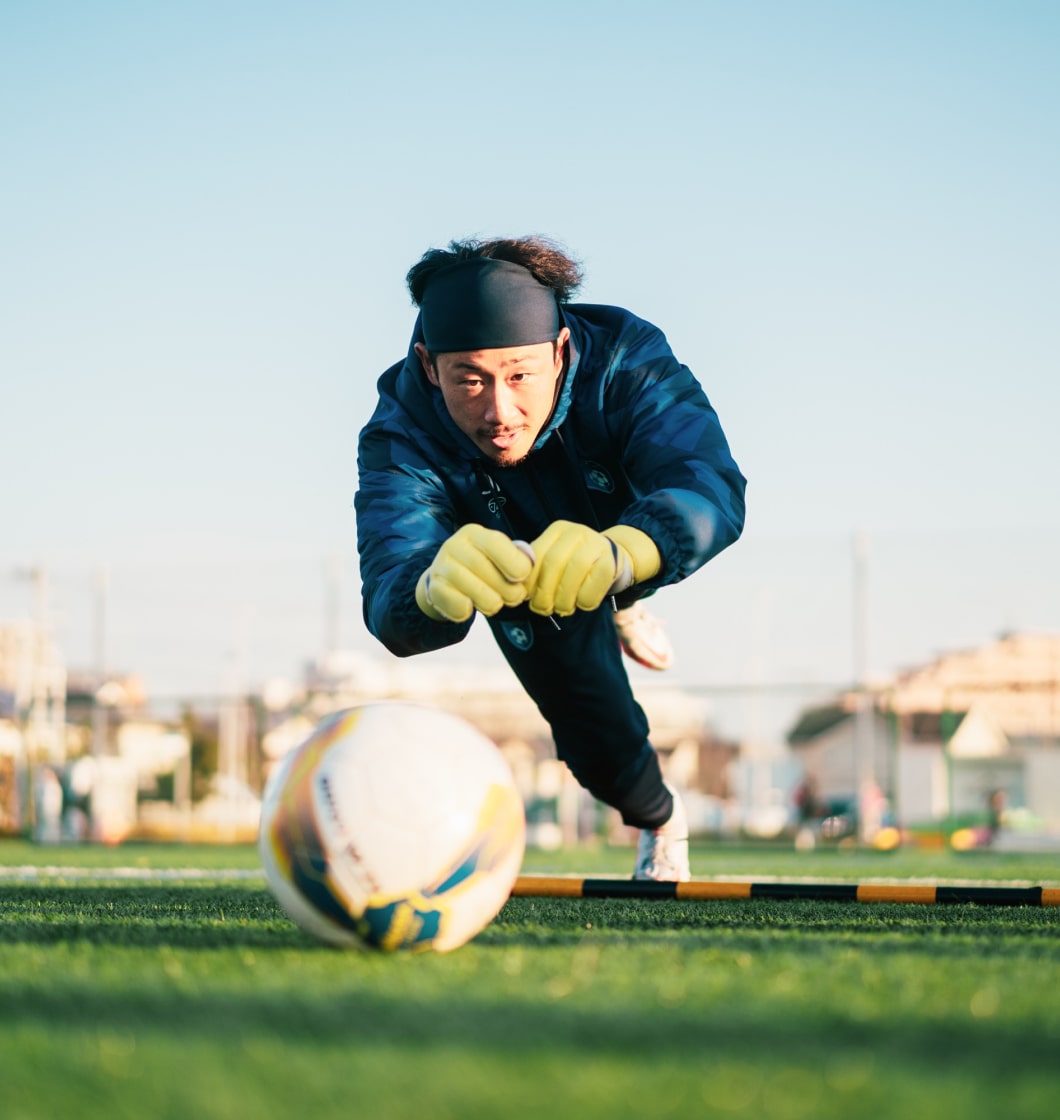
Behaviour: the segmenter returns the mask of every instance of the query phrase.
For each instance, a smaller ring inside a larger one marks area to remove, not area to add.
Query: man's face
[[[417,344],[416,349],[429,381],[440,389],[449,414],[462,432],[470,438],[483,455],[502,466],[510,466],[524,459],[551,416],[558,395],[569,331],[564,327],[556,341],[526,346],[438,354],[432,364],[424,346]]]

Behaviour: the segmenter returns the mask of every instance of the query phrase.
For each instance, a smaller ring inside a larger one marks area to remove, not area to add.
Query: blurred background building
[[[469,720],[496,742],[510,763],[526,804],[532,845],[547,847],[604,839],[622,843],[632,838],[615,813],[591,801],[555,757],[547,726],[505,665],[477,666],[332,649],[306,663],[301,676],[200,696],[152,699],[139,676],[95,670],[68,672],[44,614],[0,625],[0,830],[41,840],[118,842],[130,838],[247,841],[255,836],[261,792],[272,768],[330,711],[378,700],[406,700],[447,709]],[[685,794],[694,833],[702,836],[800,839],[801,843],[911,841],[978,827],[977,842],[1022,846],[1060,843],[1060,635],[1014,632],[978,647],[939,655],[885,679],[797,689],[767,684],[737,690],[746,718],[733,727],[733,689],[671,682],[663,675],[640,675],[635,684],[668,776]],[[783,702],[789,718],[771,729],[761,711]]]

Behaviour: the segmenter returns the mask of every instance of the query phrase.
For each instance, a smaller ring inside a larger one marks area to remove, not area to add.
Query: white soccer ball
[[[308,933],[333,945],[448,952],[470,940],[494,918],[509,896],[524,857],[526,829],[524,807],[508,764],[493,742],[460,717],[429,707],[400,702],[376,702],[326,716],[304,743],[284,757],[265,786],[259,835],[259,850],[269,888],[285,912]]]

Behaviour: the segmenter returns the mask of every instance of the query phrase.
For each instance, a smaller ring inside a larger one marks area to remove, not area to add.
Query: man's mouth
[[[485,437],[495,448],[502,449],[506,449],[512,446],[518,439],[521,433],[520,429],[497,431],[485,433]]]

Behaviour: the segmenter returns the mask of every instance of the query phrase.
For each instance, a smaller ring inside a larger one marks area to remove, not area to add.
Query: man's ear
[[[439,386],[439,382],[436,368],[425,345],[421,343],[415,343],[414,348],[429,382],[435,386]]]
[[[566,357],[566,347],[571,337],[571,333],[569,327],[563,327],[557,338],[554,350],[557,363],[561,365]]]

